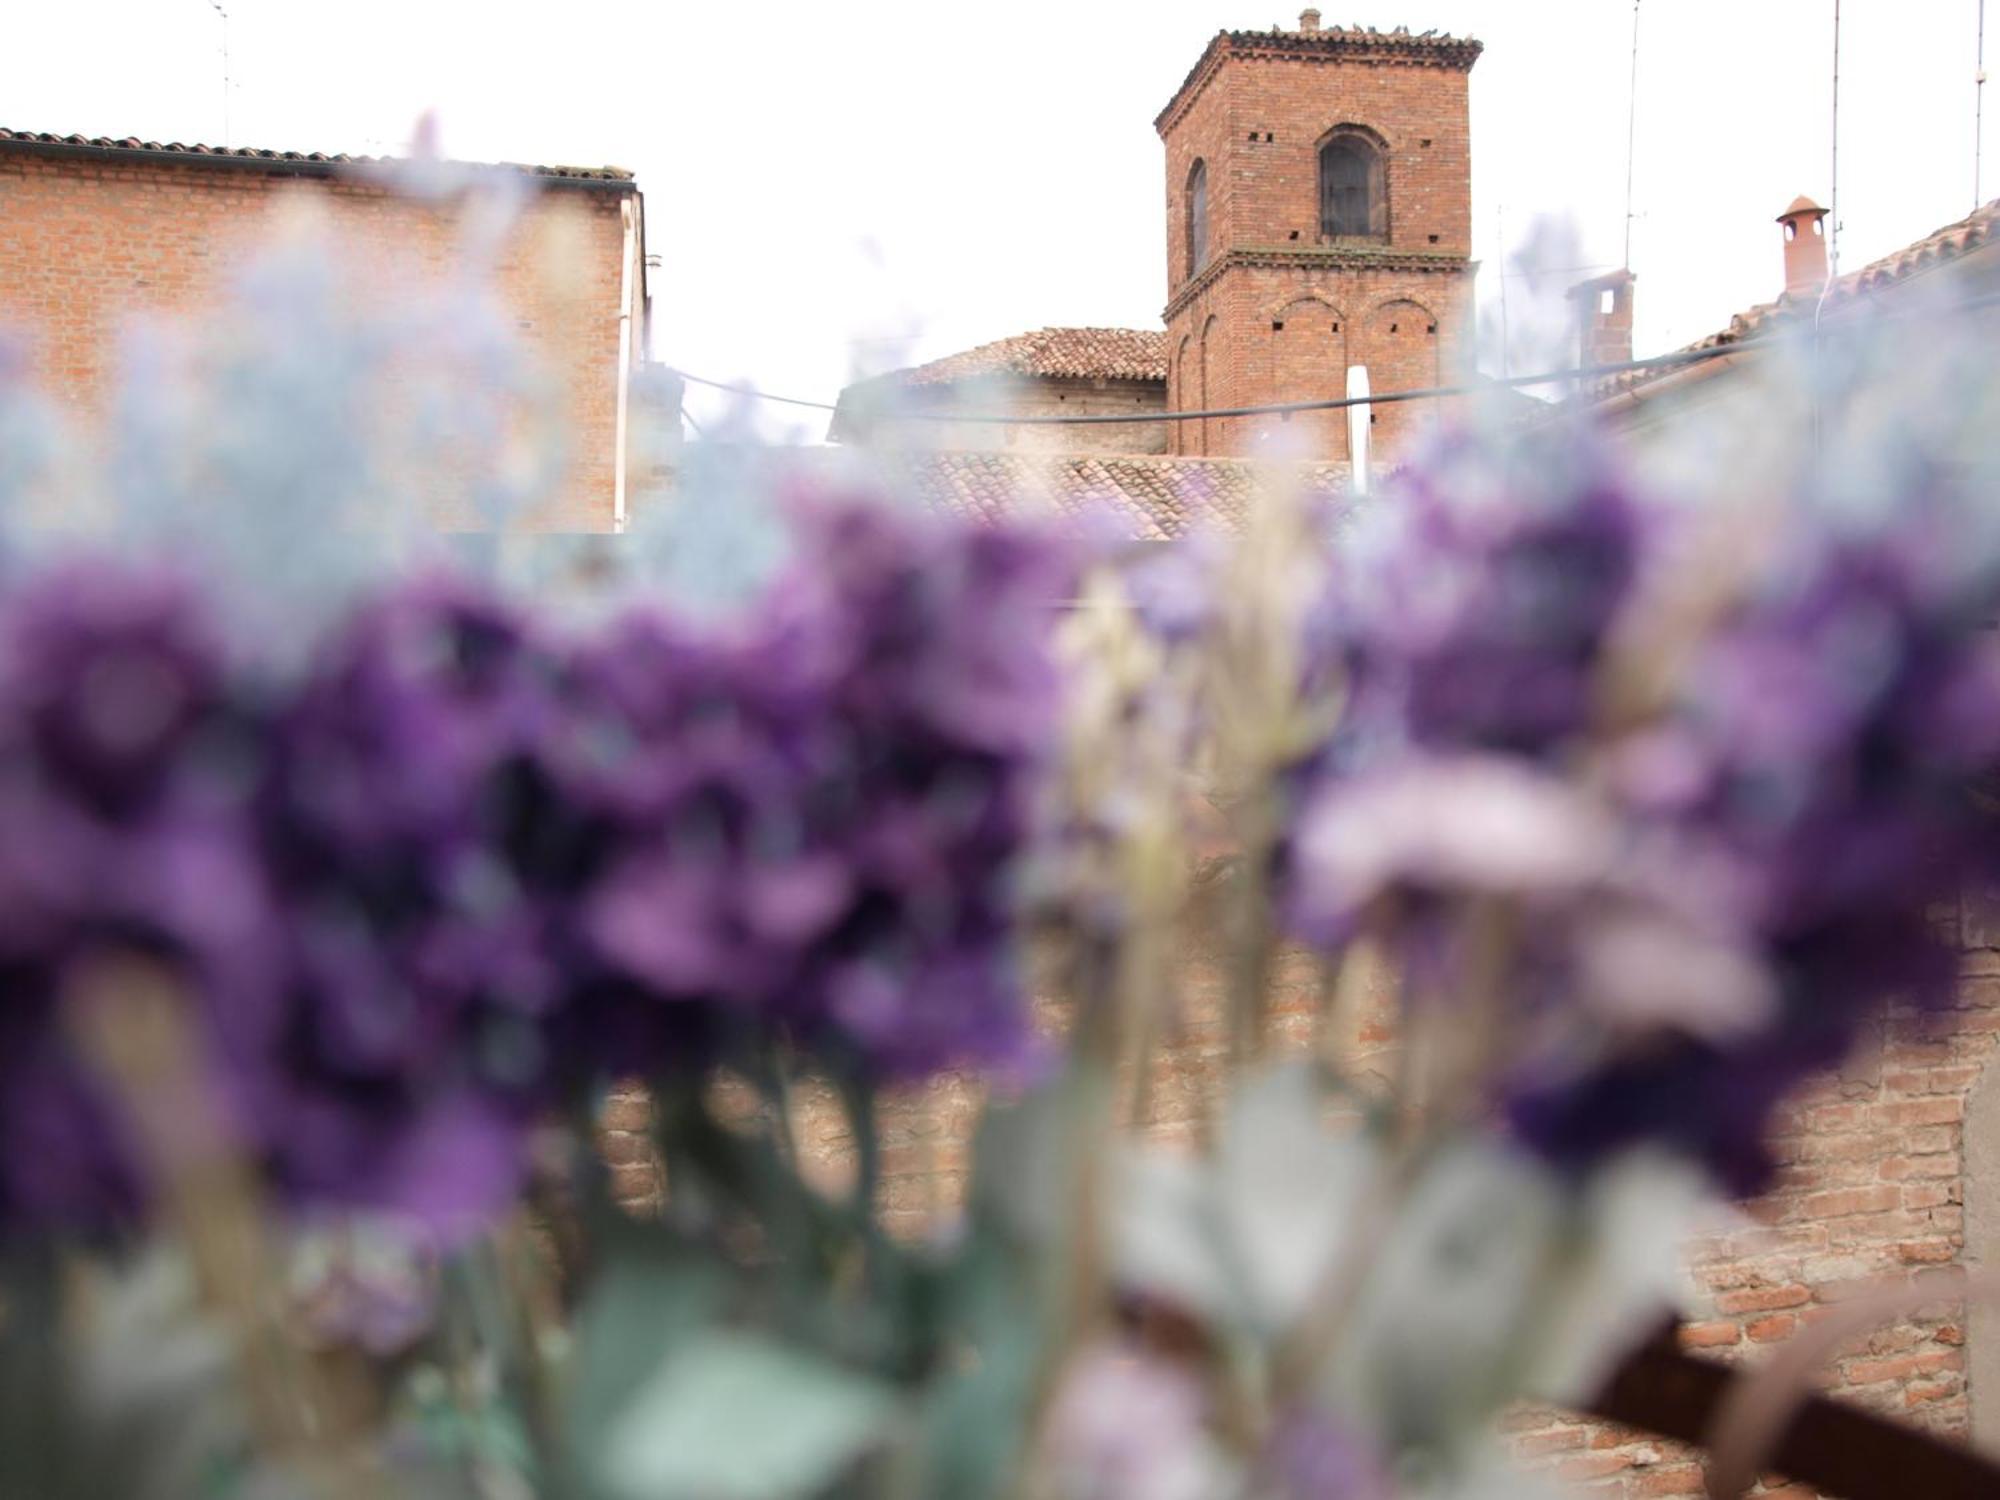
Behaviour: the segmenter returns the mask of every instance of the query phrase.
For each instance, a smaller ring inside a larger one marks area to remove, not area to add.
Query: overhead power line
[[[1634,167],[1636,151],[1636,115],[1639,56],[1639,22],[1640,0],[1634,0],[1628,109],[1627,171],[1625,191],[1624,238],[1623,270],[1631,270],[1631,244],[1634,213]]]
[[[1771,352],[1786,345],[1779,337],[1752,337],[1736,342],[1624,361],[1579,366],[1519,376],[1485,377],[1475,382],[1345,397],[1194,410],[1077,415],[1039,415],[895,410],[886,414],[889,420],[954,424],[1048,426],[1123,425],[1333,410],[1362,405],[1383,405],[1420,400],[1484,395],[1497,388],[1521,388],[1582,382],[1620,374],[1689,367],[1715,360]],[[2000,303],[2000,291],[1884,315],[1865,326],[1920,317],[1958,316]],[[749,397],[832,412],[835,404],[765,393],[748,387],[717,382],[669,366],[683,380]],[[1854,336],[1865,328],[1824,329],[1818,337]]]
[[[832,403],[772,394],[747,386],[708,379],[670,366],[673,374],[688,382],[737,395],[775,403],[822,410],[831,412],[838,408]]]
[[[1979,0],[1977,24],[1975,77],[1975,107],[1974,192],[1973,209],[1975,213],[1983,203],[1982,190],[1983,124],[1983,93],[1986,82],[1983,55],[1985,0]]]

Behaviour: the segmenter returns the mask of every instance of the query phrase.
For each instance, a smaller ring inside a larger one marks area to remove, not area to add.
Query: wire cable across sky
[[[1786,345],[1781,337],[1755,335],[1733,342],[1626,361],[1584,365],[1519,376],[1483,377],[1475,382],[1335,398],[1179,411],[1065,415],[892,411],[889,420],[991,425],[1048,426],[1122,425],[1320,411],[1430,399],[1475,396],[1500,388],[1518,388],[1586,382],[1618,374],[1689,367],[1719,359],[1774,351]],[[837,404],[763,392],[751,387],[712,380],[669,366],[674,375],[691,383],[758,400],[831,412],[838,410]],[[1939,305],[1882,315],[1867,326],[1914,316],[1955,316],[2000,302],[2000,293],[1992,293]],[[1815,338],[1851,335],[1860,329],[1812,329]]]

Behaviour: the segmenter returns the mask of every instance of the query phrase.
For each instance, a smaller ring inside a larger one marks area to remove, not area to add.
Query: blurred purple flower
[[[401,587],[366,607],[327,643],[275,725],[257,816],[263,846],[287,912],[292,952],[283,1063],[282,1127],[272,1141],[280,1182],[304,1198],[387,1208],[460,1224],[504,1200],[518,1182],[523,1136],[534,1110],[549,1100],[550,1062],[542,1023],[561,1000],[562,963],[545,889],[566,877],[565,807],[544,789],[535,756],[554,716],[553,658],[524,619],[500,601],[463,582],[433,578]]]
[[[1329,782],[1306,809],[1295,837],[1297,899],[1302,910],[1339,932],[1376,901],[1397,894],[1504,895],[1524,900],[1577,894],[1607,876],[1616,853],[1616,821],[1572,784],[1513,759],[1498,755],[1412,756],[1372,772]]]
[[[1404,475],[1341,555],[1340,598],[1329,641],[1346,649],[1353,705],[1343,735],[1371,741],[1379,737],[1432,750],[1493,750],[1540,758],[1555,757],[1590,728],[1594,670],[1606,633],[1638,585],[1658,524],[1603,453],[1575,442],[1536,442],[1510,452],[1463,442],[1443,446]]]
[[[405,1354],[429,1332],[437,1315],[437,1268],[435,1249],[386,1225],[351,1221],[305,1233],[294,1250],[289,1279],[294,1302],[306,1333],[320,1344],[351,1347],[379,1359]]]
[[[1336,656],[1350,692],[1343,725],[1301,774],[1303,814],[1285,864],[1295,921],[1308,937],[1335,942],[1383,895],[1400,961],[1432,992],[1450,995],[1467,952],[1462,932],[1476,904],[1504,902],[1512,960],[1501,985],[1519,1021],[1514,1062],[1497,1082],[1516,1128],[1551,1157],[1580,1166],[1648,1138],[1678,1145],[1745,1192],[1764,1182],[1763,1127],[1776,1100],[1813,1070],[1839,1059],[1871,1008],[1893,995],[1930,1005],[1948,994],[1952,969],[1930,913],[1990,859],[1991,829],[1973,810],[1972,791],[2000,754],[2000,662],[1988,625],[2000,611],[2000,557],[1966,498],[1935,477],[1865,518],[1798,495],[1736,589],[1700,618],[1660,702],[1637,723],[1609,722],[1597,702],[1631,604],[1664,570],[1714,558],[1678,544],[1690,519],[1640,507],[1598,454],[1537,449],[1512,459],[1460,444],[1419,467],[1376,532],[1343,558],[1341,588],[1315,649]],[[1502,758],[1469,773],[1465,753]]]
[[[1072,1362],[1055,1395],[1045,1430],[1047,1468],[1064,1500],[1206,1500],[1223,1489],[1207,1428],[1208,1400],[1197,1370],[1144,1353],[1104,1344],[1085,1350]]]
[[[80,961],[138,950],[183,974],[224,1113],[294,1203],[397,1210],[450,1230],[475,1224],[518,1186],[530,1121],[556,1099],[606,1077],[709,1061],[718,1046],[785,1037],[865,1076],[901,1078],[953,1064],[1011,1065],[1030,1048],[1027,1002],[1017,971],[1017,873],[1058,700],[1048,632],[1071,583],[1067,553],[1044,538],[846,503],[802,510],[802,564],[740,628],[705,632],[636,608],[581,645],[558,645],[511,603],[468,581],[434,576],[388,587],[324,641],[296,683],[269,682],[230,663],[193,590],[155,572],[80,564],[29,581],[0,603],[0,982],[0,1127],[33,1149],[0,1154],[0,1228],[54,1221],[101,1226],[136,1212],[144,1191],[116,1106],[72,1055],[57,1000]]]
[[[1389,1500],[1396,1493],[1380,1455],[1362,1435],[1321,1411],[1296,1408],[1281,1416],[1266,1442],[1260,1463],[1268,1490],[1275,1500]]]
[[[778,1028],[862,1071],[900,1078],[954,1063],[1012,1063],[1029,1046],[1027,1006],[1016,970],[1016,870],[1030,837],[1034,785],[1054,734],[1058,685],[1048,637],[1070,578],[1066,553],[1038,534],[964,526],[860,503],[802,507],[799,568],[773,585],[767,606],[736,631],[694,638],[642,617],[621,623],[595,652],[593,703],[613,709],[601,741],[649,767],[613,794],[627,801],[642,786],[645,816],[582,911],[594,959],[626,981],[627,999],[643,1008],[715,1004],[721,1027]]]
[[[141,954],[163,963],[186,983],[194,1042],[212,1071],[207,1100],[221,1125],[252,1142],[264,1096],[261,1067],[278,1024],[271,1001],[281,964],[272,912],[245,814],[255,739],[253,715],[229,699],[227,663],[218,632],[189,585],[164,572],[108,563],[66,563],[22,582],[0,605],[0,986],[0,1127],[9,1145],[0,1155],[0,1234],[38,1223],[99,1230],[127,1221],[142,1206],[145,1174],[121,1104],[80,1056],[62,1001],[73,982],[98,960]]]
[[[1872,1008],[1893,996],[1927,1007],[1947,1002],[1957,965],[1932,915],[1990,862],[1994,828],[1974,805],[1974,790],[2000,755],[2000,681],[1989,623],[2000,609],[2000,557],[1981,547],[1949,491],[1919,491],[1866,527],[1843,530],[1799,500],[1785,549],[1762,583],[1708,634],[1683,677],[1671,713],[1676,749],[1671,797],[1641,800],[1641,812],[1668,816],[1750,876],[1739,893],[1743,918],[1778,986],[1771,1022],[1724,1047],[1694,1041],[1641,1053],[1620,1053],[1523,1082],[1510,1109],[1523,1133],[1554,1156],[1579,1162],[1645,1137],[1679,1141],[1740,1192],[1763,1187],[1771,1168],[1761,1142],[1768,1111],[1792,1088],[1845,1054]]]

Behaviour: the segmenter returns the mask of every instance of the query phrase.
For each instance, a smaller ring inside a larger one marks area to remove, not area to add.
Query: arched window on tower
[[[1190,170],[1185,193],[1187,275],[1190,279],[1201,270],[1207,258],[1208,238],[1208,212],[1205,162],[1197,158]]]
[[[1319,148],[1320,239],[1387,239],[1388,225],[1385,154],[1379,141],[1357,128],[1339,128]]]

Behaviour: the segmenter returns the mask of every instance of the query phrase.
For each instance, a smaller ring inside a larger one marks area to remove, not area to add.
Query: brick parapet
[[[122,333],[151,315],[197,316],[213,306],[277,229],[300,223],[343,273],[339,292],[347,309],[385,311],[402,297],[415,312],[461,270],[465,230],[456,201],[420,201],[395,195],[376,180],[219,165],[214,159],[126,151],[56,152],[0,150],[0,328],[25,337],[30,374],[87,441],[96,441],[114,398]],[[612,523],[620,314],[632,320],[628,357],[635,369],[643,351],[644,301],[641,245],[620,303],[624,205],[637,205],[630,183],[605,183],[590,192],[547,193],[528,201],[494,258],[493,285],[512,327],[555,396],[553,412],[522,411],[523,427],[552,416],[562,465],[553,503],[530,524],[557,530],[610,530]],[[449,508],[430,517],[445,526],[479,525],[477,516]]]
[[[1451,382],[1470,368],[1471,309],[1470,132],[1466,75],[1478,46],[1431,38],[1392,38],[1387,50],[1354,41],[1377,33],[1288,33],[1315,39],[1299,42],[1220,37],[1160,123],[1166,157],[1168,405],[1177,410],[1226,408],[1342,397],[1349,365],[1365,365],[1377,394]],[[1380,240],[1321,240],[1318,150],[1331,131],[1357,128],[1379,143],[1385,164],[1386,228]],[[1284,418],[1219,418],[1179,424],[1168,437],[1170,453],[1209,456],[1263,453],[1349,460],[1346,416],[1335,412]],[[1438,413],[1391,403],[1370,413],[1376,452],[1391,457]],[[1201,266],[1189,264],[1186,230],[1188,176],[1196,159],[1206,163],[1209,256]],[[1285,307],[1315,297],[1339,316],[1286,319]]]

